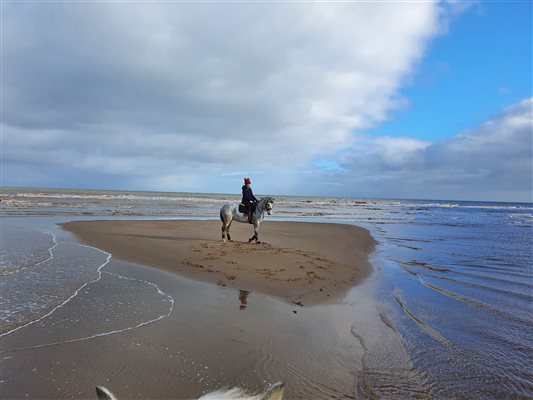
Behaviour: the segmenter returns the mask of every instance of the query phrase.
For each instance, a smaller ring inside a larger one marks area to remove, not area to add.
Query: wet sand
[[[95,385],[102,385],[112,390],[119,399],[195,399],[205,393],[227,387],[239,387],[255,393],[261,392],[269,384],[279,381],[286,382],[286,399],[352,399],[362,381],[364,349],[359,340],[352,332],[355,318],[364,327],[368,327],[373,337],[380,338],[372,322],[373,310],[371,296],[363,293],[348,303],[314,307],[298,307],[255,292],[246,294],[247,300],[243,305],[243,292],[229,287],[221,287],[184,278],[176,274],[112,258],[105,268],[100,280],[88,286],[70,301],[47,318],[3,338],[0,365],[2,369],[2,399],[61,399],[95,399]],[[143,322],[157,319],[161,315],[166,317],[140,327]],[[171,313],[170,309],[169,297],[174,298]]]
[[[380,366],[376,367],[367,353],[374,345],[383,350],[378,360],[410,387],[415,387],[401,373],[410,370],[395,332],[381,323],[382,310],[376,309],[372,279],[343,296],[344,292],[361,281],[370,271],[367,257],[375,242],[366,230],[346,225],[282,222],[268,222],[261,226],[262,245],[246,243],[252,228],[244,224],[232,227],[235,242],[223,244],[219,236],[219,224],[215,221],[92,221],[67,223],[57,237],[59,245],[53,251],[54,261],[76,262],[73,232],[82,242],[114,254],[99,276],[47,317],[2,338],[0,365],[3,371],[2,398],[95,398],[93,387],[104,384],[120,398],[197,398],[204,393],[226,387],[237,386],[253,392],[261,392],[269,383],[286,382],[286,399],[369,398],[365,393],[374,393],[374,375],[383,380]],[[105,263],[106,255],[95,250],[93,268]],[[300,308],[330,302],[338,304]]]
[[[246,224],[233,224],[231,231],[233,242],[222,243],[220,231],[221,224],[217,221],[85,221],[67,223],[62,226],[73,233],[84,243],[112,253],[113,257],[170,271],[196,280],[265,294],[300,306],[333,303],[342,298],[348,289],[354,286],[368,275],[370,271],[368,256],[374,248],[375,242],[367,230],[356,226],[335,224],[288,222],[268,222],[261,225],[260,232],[261,244],[248,243],[247,238],[253,235],[253,226]]]

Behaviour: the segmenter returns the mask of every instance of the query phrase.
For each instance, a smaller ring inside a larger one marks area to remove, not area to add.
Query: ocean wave
[[[88,249],[95,250],[106,255],[106,260],[96,268],[97,277],[84,283],[75,290],[67,298],[55,305],[50,305],[43,314],[41,306],[34,310],[28,321],[16,323],[0,334],[0,338],[10,335],[20,330],[31,326],[51,317],[59,310],[65,307],[83,292],[85,288],[100,281],[105,273],[122,280],[137,281],[152,288],[160,296],[165,298],[164,303],[168,303],[168,310],[155,317],[148,316],[138,323],[114,329],[104,329],[99,332],[85,336],[77,337],[64,340],[56,341],[25,347],[6,348],[3,346],[0,354],[19,351],[43,348],[88,340],[117,334],[125,332],[155,323],[169,316],[172,312],[174,305],[174,298],[161,290],[159,286],[151,282],[141,279],[126,277],[116,273],[105,271],[102,270],[108,265],[112,258],[111,254],[95,247],[77,243],[72,243],[73,245]],[[14,314],[19,314],[19,311],[15,310],[11,307],[7,311],[3,317],[3,322]],[[26,302],[25,309],[31,308],[32,304]],[[53,247],[50,251],[51,256],[50,260],[54,258]],[[54,236],[54,240],[57,247],[57,243]]]

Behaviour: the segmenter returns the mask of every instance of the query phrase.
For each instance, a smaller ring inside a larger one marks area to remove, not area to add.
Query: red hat
[[[251,184],[251,182],[250,178],[244,178],[244,183],[247,184]]]

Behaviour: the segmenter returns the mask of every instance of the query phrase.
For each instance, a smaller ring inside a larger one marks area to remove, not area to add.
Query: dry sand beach
[[[223,243],[220,238],[220,221],[92,221],[88,222],[70,222],[62,226],[73,233],[83,242],[106,251],[121,259],[170,271],[197,280],[266,294],[297,305],[314,305],[339,301],[348,289],[354,286],[370,273],[368,256],[376,244],[367,230],[355,226],[335,224],[291,222],[269,222],[261,227],[262,244],[248,243],[247,239],[253,228],[247,224],[233,224],[232,234],[235,241]]]

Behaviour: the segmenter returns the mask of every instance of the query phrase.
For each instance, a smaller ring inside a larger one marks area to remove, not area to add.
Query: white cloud
[[[370,137],[362,136],[348,149],[339,156],[339,164],[346,172],[336,176],[328,175],[328,182],[336,179],[346,183],[352,190],[351,195],[370,194],[377,197],[390,196],[420,198],[486,199],[512,201],[533,201],[533,118],[532,113],[533,99],[526,99],[521,102],[505,109],[501,115],[487,121],[475,129],[458,135],[450,140],[433,143],[425,142],[409,138]]]
[[[409,138],[364,136],[364,130],[386,120],[390,111],[407,105],[399,90],[415,71],[433,37],[447,31],[449,21],[472,3],[452,2],[403,3],[197,3],[10,3],[3,5],[3,175],[5,184],[201,191],[238,191],[243,175],[261,176],[254,184],[256,193],[319,194],[387,197],[480,198],[511,200],[531,200],[531,98],[506,110],[501,116],[445,142],[432,143]]]
[[[355,132],[376,125],[387,118],[388,111],[403,104],[397,93],[403,82],[415,69],[431,39],[446,25],[446,11],[441,4],[430,2],[404,3],[92,3],[4,4],[3,50],[4,102],[4,152],[10,178],[15,184],[18,178],[9,172],[9,162],[69,168],[73,165],[93,175],[119,174],[134,182],[161,182],[161,189],[182,189],[165,184],[180,181],[171,176],[211,174],[218,175],[249,169],[271,172],[301,167],[317,157],[330,157],[337,149],[351,146]],[[419,150],[415,141],[390,142],[386,137],[380,144],[384,151],[392,145],[404,147],[406,157]],[[392,167],[406,161],[392,152],[389,158]]]
[[[340,163],[349,165],[355,163],[358,167],[372,168],[376,173],[380,170],[401,169],[414,164],[418,164],[420,155],[431,143],[415,139],[404,137],[399,138],[395,137],[371,137],[361,136],[352,147],[345,151]],[[374,170],[378,167],[378,171]]]

